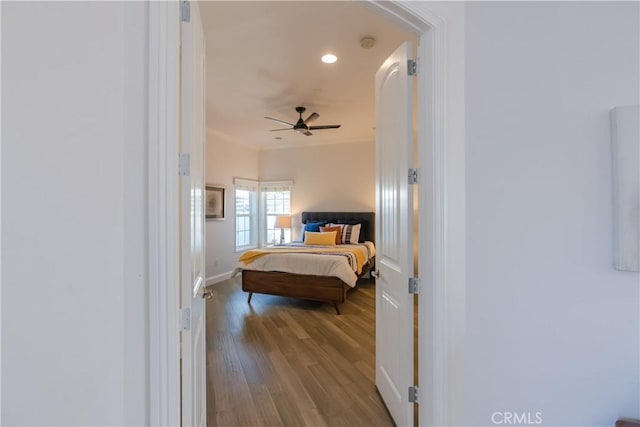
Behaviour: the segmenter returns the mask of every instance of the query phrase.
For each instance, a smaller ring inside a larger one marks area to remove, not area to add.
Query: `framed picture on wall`
[[[225,189],[223,186],[211,185],[205,185],[205,216],[207,220],[223,220],[225,216]]]

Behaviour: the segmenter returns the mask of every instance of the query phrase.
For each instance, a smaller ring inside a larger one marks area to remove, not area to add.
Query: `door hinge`
[[[186,0],[182,0],[180,3],[180,9],[181,21],[184,22],[190,22],[190,1]]]
[[[180,154],[179,159],[179,176],[189,176],[190,174],[190,155],[188,154]]]
[[[409,168],[408,171],[408,181],[409,185],[417,184],[418,182],[418,169],[414,168]]]
[[[407,64],[407,71],[409,76],[416,76],[417,74],[417,61],[412,59],[408,59]]]
[[[409,403],[419,403],[419,389],[417,385],[415,385],[409,387]]]
[[[181,330],[186,331],[190,330],[191,328],[191,315],[190,308],[185,308],[181,309]]]
[[[420,279],[417,277],[411,277],[408,279],[409,285],[409,293],[412,294],[419,294],[420,292]]]

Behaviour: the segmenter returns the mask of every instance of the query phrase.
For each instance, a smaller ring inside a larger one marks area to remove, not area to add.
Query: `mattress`
[[[307,275],[337,277],[351,287],[355,287],[361,267],[357,261],[356,251],[361,254],[365,265],[375,256],[375,245],[368,241],[363,243],[346,245],[324,246],[312,246],[294,243],[261,250],[259,256],[246,257],[246,252],[241,258],[249,258],[250,262],[240,261],[238,266],[234,271],[234,276],[243,270],[268,271],[274,271]]]

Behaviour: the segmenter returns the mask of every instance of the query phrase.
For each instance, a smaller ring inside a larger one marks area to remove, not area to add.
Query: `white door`
[[[408,279],[413,276],[413,224],[412,220],[413,202],[412,189],[408,182],[408,169],[413,166],[412,81],[407,71],[407,61],[410,57],[411,45],[405,42],[389,57],[376,73],[376,239],[377,249],[376,260],[378,276],[376,280],[376,385],[397,426],[413,425],[413,404],[409,402],[409,386],[413,386],[413,329],[413,295],[408,292]]]
[[[181,346],[181,418],[183,426],[206,426],[206,395],[205,316],[203,295],[204,281],[204,138],[204,36],[197,2],[190,2],[190,22],[182,22],[181,35],[181,154],[180,222],[181,246],[181,292],[180,296],[182,321]]]

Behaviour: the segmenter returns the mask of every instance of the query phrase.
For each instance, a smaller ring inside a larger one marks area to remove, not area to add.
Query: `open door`
[[[410,389],[413,385],[414,357],[414,314],[413,295],[409,291],[409,279],[413,277],[413,191],[409,184],[408,169],[413,167],[413,122],[412,81],[408,71],[408,62],[412,48],[408,42],[400,46],[385,62],[376,73],[375,93],[376,99],[376,243],[376,385],[397,426],[413,425],[414,404],[410,400]]]
[[[181,426],[206,426],[206,388],[205,307],[203,297],[205,281],[204,262],[204,137],[205,133],[204,118],[204,51],[204,36],[197,2],[183,2],[183,9],[181,29],[181,85],[180,202],[181,270],[180,298],[181,310]]]

